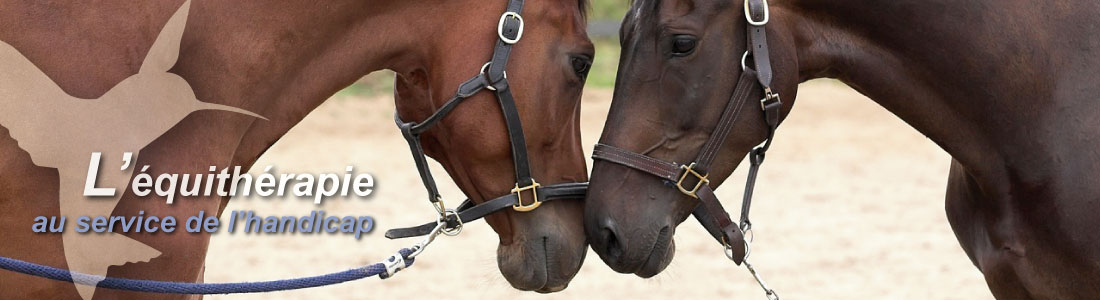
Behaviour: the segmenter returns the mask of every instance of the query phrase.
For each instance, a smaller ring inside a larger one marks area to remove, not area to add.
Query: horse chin
[[[565,289],[579,270],[586,254],[587,246],[582,237],[579,243],[554,237],[540,236],[530,239],[518,240],[508,245],[501,244],[498,248],[498,266],[505,279],[515,288],[520,290],[547,293],[557,292]]]
[[[675,253],[675,243],[671,238],[672,234],[670,228],[666,227],[659,234],[652,250],[644,263],[633,273],[638,276],[644,278],[650,278],[660,273],[670,264]]]

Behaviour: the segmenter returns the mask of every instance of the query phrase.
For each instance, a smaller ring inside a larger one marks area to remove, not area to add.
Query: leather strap
[[[733,259],[736,264],[741,264],[746,254],[744,237],[738,225],[731,220],[730,216],[717,198],[712,189],[709,185],[703,185],[696,193],[701,205],[710,217],[706,219],[699,219],[700,223],[704,225],[705,229],[708,225],[714,227],[719,234],[714,236],[720,243],[729,248],[734,252]]]
[[[422,146],[420,135],[439,122],[464,100],[486,88],[488,84],[484,76],[479,74],[461,84],[455,96],[449,100],[439,109],[425,120],[419,123],[403,121],[395,111],[394,117],[395,122],[403,136],[409,145],[417,170],[429,195],[428,200],[433,203],[438,203],[441,198],[438,188],[428,166],[427,158]]]
[[[511,149],[515,167],[515,171],[516,185],[522,187],[529,186],[535,183],[531,175],[525,138],[519,114],[515,104],[511,91],[506,84],[497,87],[496,92],[504,117],[511,144]],[[505,78],[501,82],[508,82]]]
[[[764,88],[769,89],[773,76],[773,72],[770,63],[770,53],[767,42],[765,25],[758,26],[749,23],[747,27],[747,31],[749,49],[754,59],[755,69],[759,74],[758,78],[759,82]],[[768,12],[766,11],[767,7],[766,0],[748,0],[747,2],[750,14],[754,20],[763,20]]]
[[[757,74],[752,70],[744,70],[737,82],[719,122],[698,155],[696,161],[696,167],[698,172],[705,173],[709,172],[711,165],[739,117],[743,107],[753,90],[752,88]]]
[[[667,162],[644,155],[636,153],[616,147],[604,144],[597,144],[593,151],[593,157],[594,159],[607,161],[626,166],[661,178],[673,182],[677,181],[682,172],[681,165]]]
[[[501,210],[510,208],[518,202],[517,194],[512,193],[480,204],[474,205],[470,199],[466,200],[457,209],[459,218],[463,223],[474,221]],[[584,199],[587,188],[587,183],[563,183],[538,188],[539,201],[548,202],[565,199]],[[437,222],[430,222],[418,226],[388,230],[385,234],[386,238],[395,239],[427,235],[435,228]],[[445,220],[450,223],[457,220]]]
[[[522,22],[519,18],[502,17],[499,34],[503,37],[498,39],[486,75],[496,93],[504,116],[511,145],[511,149],[515,167],[516,185],[521,186],[528,186],[536,183],[531,175],[527,149],[521,121],[507,79],[505,71],[509,60],[513,44],[506,42],[503,38],[515,39],[520,37]],[[522,11],[525,2],[518,0],[513,0],[509,2],[506,13],[513,13],[518,16]]]

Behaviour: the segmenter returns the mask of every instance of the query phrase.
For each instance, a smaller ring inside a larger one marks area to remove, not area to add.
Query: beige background
[[[796,109],[782,127],[759,181],[753,214],[757,237],[752,259],[769,282],[786,299],[991,299],[985,283],[959,247],[946,221],[943,202],[949,157],[931,141],[861,95],[834,81],[815,81],[802,85]],[[391,241],[381,236],[385,229],[424,222],[433,218],[406,145],[392,123],[392,97],[361,99],[337,97],[321,106],[265,154],[256,165],[256,172],[271,163],[279,173],[341,173],[349,162],[374,175],[379,189],[369,199],[331,199],[319,207],[308,199],[248,198],[234,200],[227,210],[253,210],[262,215],[306,215],[313,209],[325,209],[329,215],[370,215],[378,219],[378,230],[358,241],[347,235],[282,235],[262,236],[220,233],[214,236],[207,260],[206,282],[279,279],[321,274],[379,261],[399,248],[414,244],[418,239]],[[388,280],[369,279],[335,286],[274,294],[209,297],[213,299],[365,299],[427,297],[471,299],[634,299],[705,298],[764,299],[748,272],[725,259],[719,247],[690,219],[676,232],[677,255],[668,269],[651,280],[612,272],[591,250],[582,269],[565,292],[546,295],[513,290],[496,269],[496,236],[484,222],[470,224],[460,236],[440,238],[411,268]],[[584,147],[589,150],[598,138],[611,98],[611,90],[588,89],[582,106]],[[745,168],[716,192],[731,207],[738,207]],[[435,170],[453,206],[462,196],[440,168]]]

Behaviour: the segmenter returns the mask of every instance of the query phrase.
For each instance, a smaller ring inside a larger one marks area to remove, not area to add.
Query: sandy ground
[[[859,94],[833,81],[816,81],[802,85],[794,113],[784,124],[759,180],[753,211],[757,237],[752,259],[772,286],[786,299],[991,299],[981,274],[971,264],[958,245],[945,217],[943,200],[949,156],[915,130]],[[321,274],[377,261],[417,240],[389,241],[381,235],[387,229],[432,219],[406,146],[392,122],[392,100],[388,96],[371,99],[333,99],[319,108],[264,155],[256,166],[276,165],[278,172],[341,173],[349,162],[377,177],[378,189],[369,200],[331,200],[319,207],[304,199],[234,199],[228,210],[253,210],[262,215],[305,215],[315,209],[326,209],[330,215],[370,215],[378,219],[378,230],[358,241],[349,236],[284,235],[262,236],[215,234],[207,260],[206,282],[276,279]],[[495,261],[497,237],[483,221],[468,226],[460,237],[439,239],[419,260],[414,267],[387,281],[372,279],[334,286],[287,293],[209,298],[216,299],[385,299],[432,297],[471,299],[634,299],[669,299],[678,297],[761,299],[763,295],[748,273],[725,259],[720,248],[690,219],[676,233],[677,256],[666,271],[652,279],[614,273],[592,252],[568,289],[557,294],[543,295],[513,290],[498,272]],[[584,144],[590,150],[597,138],[610,102],[611,90],[588,90],[583,101]],[[744,167],[717,193],[731,207],[739,206]],[[450,199],[462,196],[437,165],[436,174]]]

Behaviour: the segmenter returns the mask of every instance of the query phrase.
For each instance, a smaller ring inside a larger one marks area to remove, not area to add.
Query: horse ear
[[[182,35],[187,21],[191,0],[187,0],[168,21],[163,28],[154,42],[141,66],[139,73],[166,72],[173,67],[178,59]]]

